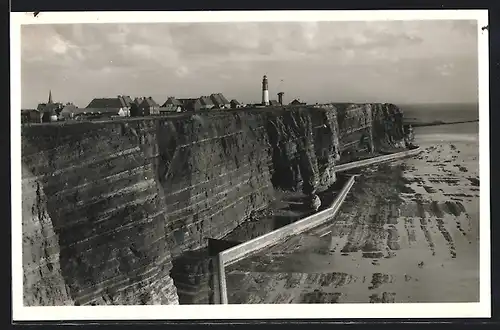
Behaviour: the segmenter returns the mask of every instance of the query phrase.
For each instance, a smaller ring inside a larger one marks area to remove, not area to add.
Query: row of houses
[[[247,106],[234,99],[230,101],[221,93],[215,93],[208,96],[203,96],[196,98],[182,98],[168,97],[166,101],[160,105],[151,97],[137,97],[133,99],[129,96],[122,95],[112,98],[95,98],[84,108],[80,108],[71,103],[65,103],[53,102],[51,92],[49,92],[49,98],[47,103],[40,103],[36,109],[22,109],[21,114],[21,119],[22,123],[38,122],[48,122],[66,120],[90,119],[108,117],[129,117],[157,115],[165,114],[174,112],[193,111],[202,111],[218,109],[233,109]],[[271,100],[269,106],[280,106],[281,104],[277,101]],[[300,103],[295,99],[291,104],[295,104]]]
[[[202,96],[198,98],[188,98],[178,99],[174,97],[168,97],[167,101],[160,107],[160,113],[163,110],[168,112],[171,111],[181,112],[182,111],[199,111],[217,109],[225,109],[238,108],[242,106],[238,101],[234,99],[230,101],[221,93],[216,93],[209,96]]]
[[[116,98],[95,98],[84,108],[77,108],[73,106],[68,106],[61,110],[62,118],[73,118],[79,115],[104,114],[114,114],[118,116],[144,116],[157,115],[174,112],[193,111],[199,111],[215,109],[227,109],[239,107],[241,105],[236,100],[228,101],[221,92],[207,96],[202,96],[198,98],[186,98],[180,99],[173,97],[168,97],[166,101],[161,105],[155,101],[152,97],[142,97],[133,99],[129,96],[118,95]]]
[[[65,104],[58,102],[53,102],[51,92],[49,92],[48,103],[40,103],[36,109],[22,109],[21,114],[21,119],[22,123],[36,122],[47,122],[74,119],[110,117],[116,116],[121,117],[158,115],[166,113],[188,111],[198,111],[216,109],[226,109],[239,107],[241,105],[235,100],[229,101],[220,93],[213,94],[209,96],[202,96],[198,98],[178,99],[174,97],[169,97],[161,106],[151,97],[137,97],[133,100],[130,96],[122,95],[112,98],[94,98],[85,108],[80,108],[70,102]]]

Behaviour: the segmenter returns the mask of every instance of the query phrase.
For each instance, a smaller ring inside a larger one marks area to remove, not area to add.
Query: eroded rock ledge
[[[335,165],[343,156],[360,150],[369,153],[400,146],[404,136],[400,109],[389,104],[338,104],[334,105],[282,108],[253,109],[173,115],[169,117],[146,118],[121,121],[23,126],[22,133],[23,192],[23,225],[24,305],[99,304],[178,304],[178,293],[171,277],[172,259],[187,251],[195,250],[205,246],[208,238],[219,238],[228,234],[254,212],[265,209],[273,199],[275,190],[301,190],[308,195],[323,190],[336,181]]]

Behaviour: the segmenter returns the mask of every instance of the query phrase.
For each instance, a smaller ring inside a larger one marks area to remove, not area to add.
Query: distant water
[[[409,122],[426,122],[441,121],[445,122],[466,121],[479,119],[479,110],[477,104],[431,104],[427,105],[399,105],[403,112],[405,120]]]
[[[415,140],[417,144],[424,146],[431,145],[435,143],[442,143],[465,142],[470,143],[478,148],[479,148],[479,122],[473,122],[471,123],[464,123],[445,125],[441,125],[415,128]]]

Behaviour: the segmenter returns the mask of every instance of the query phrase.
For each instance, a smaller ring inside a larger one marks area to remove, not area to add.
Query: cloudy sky
[[[36,107],[37,103],[46,101],[50,88],[55,101],[72,102],[83,108],[95,97],[111,97],[121,94],[136,96],[151,96],[160,103],[164,102],[168,96],[195,97],[221,91],[229,99],[235,98],[246,103],[261,101],[261,76],[268,74],[271,99],[280,91],[285,91],[285,102],[297,98],[310,103],[335,101],[412,103],[443,102],[477,102],[477,27],[475,21],[382,21],[376,22],[226,23],[86,24],[58,25],[25,25],[21,31],[22,108]]]

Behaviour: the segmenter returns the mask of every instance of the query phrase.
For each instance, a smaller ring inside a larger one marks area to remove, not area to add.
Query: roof
[[[37,110],[44,113],[48,112],[52,114],[56,114],[56,110],[61,109],[62,109],[63,105],[60,103],[42,103],[38,105]]]
[[[201,103],[199,99],[193,98],[188,98],[184,99],[178,99],[184,106],[189,104],[193,104],[194,103],[199,102]]]
[[[130,107],[131,103],[133,103],[133,101],[130,96],[128,96],[122,95],[124,96],[119,95],[118,97],[122,105],[122,107]]]
[[[39,112],[39,110],[35,109],[21,109],[21,112]]]
[[[168,105],[182,106],[184,104],[181,101],[173,97],[168,97],[167,101],[161,106],[164,107]]]
[[[274,100],[271,100],[269,101],[271,106],[279,106],[281,105],[278,101]]]
[[[37,110],[42,111],[53,110],[59,108],[63,106],[61,102],[60,104],[59,102],[57,103],[42,103],[38,104],[37,109]]]
[[[142,99],[141,105],[146,105],[150,107],[159,107],[159,106],[152,98],[152,97],[146,97]]]
[[[298,101],[300,100],[295,99],[289,104],[296,105],[301,105],[305,104],[305,103]]]
[[[61,110],[61,113],[75,113],[75,110],[78,109],[75,105],[71,104],[67,105]]]
[[[92,100],[86,108],[98,108],[96,109],[103,108],[122,108],[123,106],[122,101],[117,97],[115,98],[96,98]]]
[[[214,105],[214,104],[209,96],[203,96],[201,97],[200,98],[200,102],[201,104],[206,106],[213,105]]]
[[[214,93],[216,94],[211,94],[210,99],[211,97],[212,102],[216,105],[223,105],[231,103],[220,93]]]
[[[232,99],[230,103],[236,105],[240,105],[240,103],[235,99],[233,99],[233,101]]]

